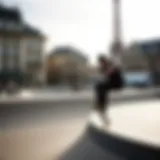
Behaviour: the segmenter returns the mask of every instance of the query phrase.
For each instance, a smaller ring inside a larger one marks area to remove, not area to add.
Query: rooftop
[[[36,36],[40,37],[41,36],[43,37],[42,33],[37,29],[33,27],[30,25],[26,24],[22,18],[22,15],[19,9],[14,7],[7,7],[3,5],[0,5],[0,20],[5,22],[9,22],[8,25],[7,23],[5,24],[5,23],[1,26],[0,31],[1,32],[8,34],[13,33],[15,33],[32,36]],[[14,24],[14,28],[12,25],[12,28],[10,22]],[[5,26],[6,25],[10,26],[8,27],[10,28],[8,29],[9,28]],[[18,30],[17,28],[18,26]]]
[[[160,54],[160,38],[157,38],[148,40],[140,41],[139,41],[132,43],[135,44],[130,46],[133,47],[137,48],[138,47],[142,52],[146,54],[150,54],[155,55],[156,54]]]
[[[62,55],[74,56],[78,58],[79,59],[86,61],[87,61],[87,57],[82,53],[84,52],[82,52],[76,48],[72,46],[66,46],[68,45],[64,46],[66,45],[62,46],[59,46],[54,49],[51,53],[51,56]]]
[[[28,25],[24,25],[23,28],[23,30],[22,30],[24,34],[38,36],[42,36],[42,34],[39,30],[32,27]]]
[[[21,22],[22,20],[21,14],[19,9],[17,8],[5,7],[7,6],[0,5],[0,20],[10,20],[18,22]]]

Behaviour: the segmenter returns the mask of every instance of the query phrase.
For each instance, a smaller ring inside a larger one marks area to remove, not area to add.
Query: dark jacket
[[[120,89],[124,86],[124,82],[122,73],[121,69],[120,69],[116,67],[115,68],[111,74],[110,73],[109,80],[109,84],[111,91],[112,89],[115,90]]]

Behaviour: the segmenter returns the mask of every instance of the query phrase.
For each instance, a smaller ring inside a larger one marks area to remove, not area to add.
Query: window
[[[5,66],[10,69],[14,69],[19,63],[19,45],[18,41],[17,41],[14,39],[6,39],[5,42],[4,48],[3,63],[4,61],[3,66]]]
[[[5,28],[8,30],[12,30],[17,31],[18,29],[18,32],[21,28],[21,24],[17,23],[13,21],[6,21],[5,24]]]
[[[27,45],[29,52],[39,52],[41,47],[40,40],[36,39],[31,39],[29,40],[28,41]]]
[[[14,56],[18,55],[19,51],[19,45],[18,41],[17,41],[13,39],[12,40],[8,40],[8,47],[9,55]]]
[[[0,28],[3,28],[4,26],[4,21],[0,21]]]
[[[9,56],[8,59],[8,67],[6,68],[13,69],[14,67],[14,59],[13,58]]]
[[[30,62],[41,62],[42,60],[41,56],[39,55],[33,54],[29,56],[27,56],[27,61]]]
[[[0,38],[0,55],[2,55],[3,50],[2,46],[3,48],[2,40]]]

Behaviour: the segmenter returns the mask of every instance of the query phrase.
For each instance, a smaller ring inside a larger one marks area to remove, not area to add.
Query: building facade
[[[122,55],[121,59],[123,70],[126,72],[145,72],[149,71],[149,65],[147,60],[145,56],[139,47],[138,44],[134,44],[134,43],[132,44],[126,48]]]
[[[44,68],[43,61],[44,63],[43,56],[43,51],[44,37],[41,33],[41,32],[36,29],[25,23],[21,13],[18,8],[12,8],[0,5],[0,10],[0,79],[1,83],[9,81],[15,81],[22,84],[23,83],[28,83],[32,84],[38,82],[43,83],[44,79],[43,66]]]
[[[88,76],[88,59],[78,50],[71,46],[62,46],[55,48],[50,54],[50,55],[47,63],[52,65],[48,65],[48,71],[51,70],[50,74],[48,75],[51,75],[51,71],[53,74],[53,71],[58,72],[57,75],[58,73],[57,77],[60,77],[59,81],[64,84],[68,84],[69,83],[69,79],[72,77],[78,78],[78,81],[85,82]]]
[[[134,43],[127,48],[122,56],[122,63],[124,71],[129,72],[146,72],[150,73],[150,76],[152,80],[152,84],[156,84],[160,85],[160,39],[154,39],[152,40],[142,41]]]
[[[150,72],[151,74],[153,85],[160,85],[160,39],[156,38],[158,39],[153,39],[145,41],[139,43],[139,47],[141,51],[145,56],[147,60],[149,67]]]

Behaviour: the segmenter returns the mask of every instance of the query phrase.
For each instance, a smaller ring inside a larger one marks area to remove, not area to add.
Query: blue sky
[[[96,56],[99,52],[107,52],[112,39],[112,28],[112,0],[3,0],[9,5],[19,6],[22,9],[25,20],[35,26],[42,30],[48,38],[46,45],[46,49],[47,51],[59,44],[73,44],[78,48],[84,51],[91,59],[91,61],[94,61]],[[160,0],[122,0],[122,18],[123,38],[124,44],[130,43],[135,40],[147,39],[160,36],[160,20],[157,18],[160,14],[159,6],[160,8]]]

